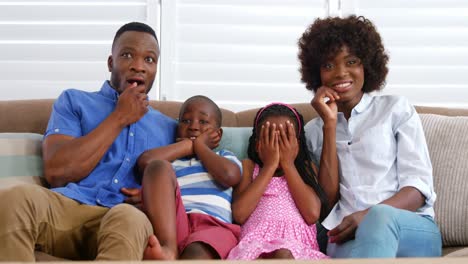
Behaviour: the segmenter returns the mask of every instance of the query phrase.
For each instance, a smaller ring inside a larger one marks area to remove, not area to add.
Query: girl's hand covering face
[[[337,92],[330,88],[325,86],[323,86],[318,89],[313,98],[311,102],[312,107],[314,108],[325,123],[330,122],[336,122],[337,118],[337,102],[340,98]]]
[[[267,122],[261,126],[260,131],[259,138],[258,136],[257,151],[261,160],[262,160],[264,167],[272,167],[276,169],[278,167],[280,158],[279,151],[279,133],[276,128],[276,124],[270,124],[270,122]]]
[[[293,123],[287,120],[286,125],[282,124],[279,125],[279,141],[280,163],[281,167],[284,168],[288,166],[294,166],[294,162],[298,154],[299,150],[298,140],[296,134],[295,128]]]

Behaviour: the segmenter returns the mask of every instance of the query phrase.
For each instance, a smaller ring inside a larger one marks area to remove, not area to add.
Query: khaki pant
[[[133,206],[126,204],[120,204],[110,209],[105,207],[84,205],[57,193],[36,185],[22,185],[0,191],[0,261],[34,261],[34,250],[39,250],[54,256],[71,259],[128,260],[141,260],[149,235],[153,233],[151,225],[145,214]]]

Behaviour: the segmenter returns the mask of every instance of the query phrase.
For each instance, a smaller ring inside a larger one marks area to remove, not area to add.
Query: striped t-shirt
[[[232,187],[225,188],[218,184],[208,172],[199,159],[194,158],[179,159],[174,161],[172,165],[175,171],[180,188],[183,203],[187,213],[200,213],[210,215],[226,223],[232,223],[232,213],[231,209],[232,195]],[[232,152],[225,150],[220,150],[215,153],[224,157],[238,165],[242,172],[241,163]]]

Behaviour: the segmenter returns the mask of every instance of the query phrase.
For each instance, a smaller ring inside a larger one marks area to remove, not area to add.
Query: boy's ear
[[[218,131],[220,138],[222,138],[223,132],[223,130],[221,126],[219,129],[218,127]]]

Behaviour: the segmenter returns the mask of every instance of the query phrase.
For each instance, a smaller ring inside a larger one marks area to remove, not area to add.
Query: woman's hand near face
[[[278,167],[280,158],[279,151],[279,132],[277,131],[276,124],[270,124],[270,122],[267,122],[261,126],[258,144],[258,150],[259,157],[263,163],[263,167],[270,167],[275,169]]]
[[[311,102],[312,107],[313,107],[322,119],[325,124],[331,122],[336,123],[338,109],[336,101],[340,98],[337,92],[330,88],[323,86],[316,91],[314,96]]]

